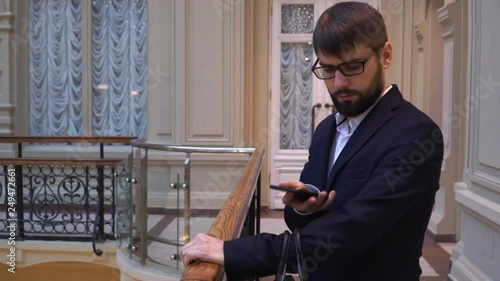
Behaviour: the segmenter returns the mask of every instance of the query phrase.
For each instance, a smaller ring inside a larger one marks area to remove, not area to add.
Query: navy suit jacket
[[[313,137],[309,151],[309,158],[302,172],[300,181],[314,185],[321,190],[336,190],[336,197],[329,210],[308,215],[299,215],[288,205],[285,209],[285,221],[290,229],[300,228],[302,245],[305,259],[304,270],[309,280],[368,281],[418,281],[421,271],[419,264],[424,237],[433,207],[435,194],[438,189],[443,153],[442,131],[431,119],[408,102],[404,100],[397,86],[393,85],[392,89],[384,95],[360,124],[338,157],[329,176],[327,172],[330,150],[336,131],[336,121],[333,114],[319,124]],[[264,234],[224,242],[225,268],[229,280],[242,280],[244,276],[256,274],[262,276],[275,274],[280,260],[282,235]],[[294,241],[289,250],[289,266],[296,267]]]

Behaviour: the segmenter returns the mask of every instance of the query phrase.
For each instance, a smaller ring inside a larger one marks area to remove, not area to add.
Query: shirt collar
[[[389,85],[380,96],[372,106],[359,115],[354,117],[350,117],[345,120],[347,118],[341,114],[337,112],[335,115],[337,125],[338,127],[340,123],[344,122],[348,122],[352,132],[354,132],[359,125],[368,114],[379,101],[392,87],[392,85]]]

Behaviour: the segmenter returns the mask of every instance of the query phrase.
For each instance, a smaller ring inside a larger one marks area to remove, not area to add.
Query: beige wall
[[[265,157],[261,175],[262,197],[261,201],[263,206],[267,206],[269,201],[269,156],[269,104],[270,100],[269,71],[270,47],[269,37],[271,29],[270,22],[270,16],[271,0],[260,0],[258,1],[246,1],[245,26],[245,38],[246,42],[245,61],[245,103],[244,110],[246,133],[244,137],[245,143],[251,146],[263,146],[266,150]]]

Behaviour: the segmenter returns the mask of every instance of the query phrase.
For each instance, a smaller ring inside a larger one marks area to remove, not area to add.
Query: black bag
[[[291,235],[287,229],[283,234],[283,241],[281,255],[281,259],[275,277],[275,281],[294,281],[293,276],[286,274],[288,272],[298,273],[299,279],[302,281],[306,281],[308,278],[304,279],[303,268],[304,262],[299,230],[296,228]],[[297,265],[296,272],[289,270],[287,272],[287,266],[288,256],[290,249],[290,244],[291,239],[294,239],[295,249],[297,260]]]

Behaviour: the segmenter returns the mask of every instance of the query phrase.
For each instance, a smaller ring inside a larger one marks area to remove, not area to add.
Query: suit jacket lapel
[[[392,109],[398,106],[403,98],[396,85],[393,85],[393,87],[377,104],[361,123],[351,137],[336,160],[329,175],[325,186],[327,190],[331,189],[331,185],[337,173],[354,154],[370,139],[383,124],[393,117]]]

